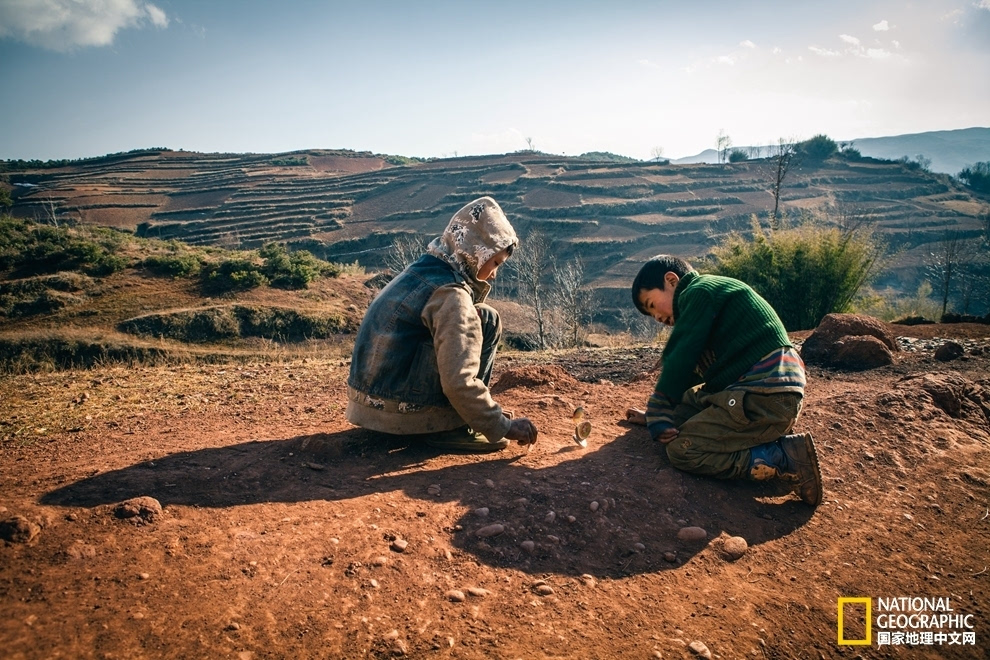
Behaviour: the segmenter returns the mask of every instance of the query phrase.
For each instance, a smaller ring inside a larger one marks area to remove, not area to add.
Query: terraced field
[[[52,215],[134,231],[140,236],[173,238],[195,244],[253,248],[273,240],[289,242],[329,259],[379,267],[396,234],[409,232],[426,240],[440,232],[451,215],[468,200],[487,194],[498,200],[523,236],[541,229],[558,240],[556,255],[563,260],[580,254],[591,286],[607,296],[609,289],[624,290],[642,260],[662,250],[698,257],[725,232],[748,229],[753,214],[765,215],[773,205],[767,161],[751,161],[727,165],[616,164],[534,153],[448,159],[398,166],[370,153],[314,150],[289,154],[201,154],[167,151],[142,152],[56,169],[13,173],[15,215],[46,218]],[[884,233],[897,251],[885,283],[908,291],[917,284],[922,257],[951,230],[975,244],[984,229],[978,217],[988,206],[944,175],[931,174],[898,162],[833,158],[820,165],[794,168],[782,192],[782,207],[790,214],[829,207],[836,222],[865,223]]]

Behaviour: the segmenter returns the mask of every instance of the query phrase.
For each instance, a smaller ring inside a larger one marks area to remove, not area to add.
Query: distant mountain
[[[706,149],[698,154],[677,159],[670,160],[672,164],[692,164],[703,163],[714,164],[718,162],[717,153],[716,149]],[[738,147],[748,151],[750,151],[751,147]]]
[[[853,140],[853,146],[865,156],[890,159],[895,159],[905,156],[913,159],[920,154],[931,159],[930,169],[935,172],[943,172],[955,174],[968,165],[982,161],[990,161],[990,128],[977,128],[973,128],[874,138],[865,138]]]
[[[894,160],[904,157],[914,160],[921,154],[931,160],[930,169],[934,172],[942,172],[955,175],[966,166],[980,161],[990,161],[990,128],[975,127],[966,129],[939,131],[874,138],[860,138],[853,140],[836,140],[840,142],[850,142],[864,156]],[[673,164],[718,163],[716,149],[707,149],[698,154],[673,160]],[[735,147],[747,151],[752,151],[754,147]]]

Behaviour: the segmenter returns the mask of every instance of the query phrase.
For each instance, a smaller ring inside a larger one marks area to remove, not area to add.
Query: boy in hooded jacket
[[[442,235],[430,242],[425,254],[395,277],[371,302],[356,336],[348,381],[347,419],[357,426],[384,433],[420,437],[429,445],[449,450],[483,453],[504,449],[512,439],[525,446],[536,442],[538,430],[527,418],[510,419],[493,399],[488,387],[502,328],[497,310],[484,303],[500,265],[510,257],[519,240],[499,205],[490,197],[483,197],[464,206],[451,219]]]

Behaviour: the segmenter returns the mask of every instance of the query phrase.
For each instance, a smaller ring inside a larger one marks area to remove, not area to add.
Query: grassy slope
[[[342,335],[356,328],[371,291],[362,285],[365,276],[345,273],[336,278],[320,277],[307,288],[298,290],[276,289],[266,286],[219,296],[206,294],[197,276],[175,278],[158,276],[140,265],[142,260],[154,254],[190,254],[207,261],[253,256],[216,249],[205,250],[151,239],[134,239],[125,237],[114,253],[129,266],[111,274],[96,277],[82,272],[86,266],[56,273],[24,276],[10,271],[0,276],[0,367],[16,370],[71,364],[87,365],[101,361],[157,361],[192,358],[210,360],[242,356],[248,358],[337,353]],[[176,320],[189,319],[202,310],[235,310],[246,310],[260,318],[282,311],[303,319],[335,319],[341,332],[318,340],[286,342],[272,341],[272,337],[217,337],[216,341],[185,342],[166,333],[123,333],[123,321],[155,313]],[[64,235],[87,240],[87,228],[63,228]]]

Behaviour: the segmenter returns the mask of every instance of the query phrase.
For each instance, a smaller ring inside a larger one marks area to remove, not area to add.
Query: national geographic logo
[[[839,597],[838,602],[838,645],[872,645],[872,630],[871,626],[872,618],[872,599],[868,597]],[[847,620],[845,616],[845,607],[848,603],[864,607],[865,611],[860,618],[855,615],[859,612],[854,613],[852,626],[856,627],[856,622],[862,621],[865,629],[861,638],[848,639],[845,637]]]
[[[954,611],[950,597],[909,597],[838,597],[837,644],[843,646],[873,645],[874,641],[874,628],[877,646],[932,646],[953,645],[976,646],[976,638],[973,615]]]

